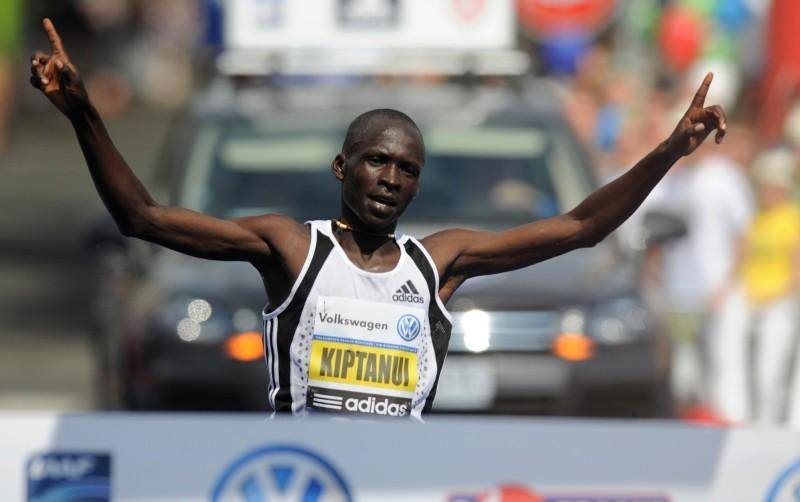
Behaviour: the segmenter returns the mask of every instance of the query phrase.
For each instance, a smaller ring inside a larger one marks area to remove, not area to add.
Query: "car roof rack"
[[[351,50],[314,50],[306,49],[284,50],[240,50],[226,50],[218,55],[216,62],[218,72],[223,75],[233,77],[266,76],[282,75],[295,76],[395,76],[438,75],[450,77],[471,75],[482,76],[521,76],[529,73],[531,66],[530,56],[523,51],[512,49],[471,49],[467,50],[447,49],[421,51],[408,49]]]

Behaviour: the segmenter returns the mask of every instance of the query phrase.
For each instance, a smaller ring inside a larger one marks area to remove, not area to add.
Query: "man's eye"
[[[373,156],[368,158],[368,162],[372,165],[378,166],[379,165],[383,164],[383,157],[379,156]]]

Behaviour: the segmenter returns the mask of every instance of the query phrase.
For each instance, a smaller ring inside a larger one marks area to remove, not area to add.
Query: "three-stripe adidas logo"
[[[343,397],[329,394],[314,393],[312,396],[312,406],[314,407],[340,411],[343,407]]]
[[[393,301],[400,302],[418,303],[420,304],[424,303],[424,299],[419,292],[411,280],[407,280],[401,287],[397,289],[392,298]]]

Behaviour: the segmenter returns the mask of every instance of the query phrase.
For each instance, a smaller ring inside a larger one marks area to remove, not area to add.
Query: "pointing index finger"
[[[713,73],[709,72],[706,75],[702,83],[696,93],[692,101],[690,108],[703,108],[706,96],[708,92],[711,83],[713,79]]]
[[[61,39],[54,26],[52,22],[48,17],[43,20],[43,26],[47,34],[50,43],[51,49],[54,55],[65,55]]]

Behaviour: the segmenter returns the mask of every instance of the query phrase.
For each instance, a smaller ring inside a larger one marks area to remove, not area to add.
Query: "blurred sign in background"
[[[452,49],[511,48],[515,44],[513,1],[462,0],[439,2],[427,2],[423,0],[363,1],[354,0],[294,1],[230,0],[225,6],[226,46],[237,49],[287,49],[306,48],[323,50],[360,49]]]
[[[729,134],[723,146],[707,146],[679,163],[643,206],[600,250],[540,267],[536,281],[478,280],[449,306],[467,321],[455,337],[451,397],[467,393],[476,373],[493,388],[481,387],[479,400],[491,409],[541,413],[634,416],[666,415],[723,422],[800,423],[800,382],[794,250],[800,247],[791,233],[771,229],[792,228],[797,217],[796,157],[800,143],[800,52],[796,51],[800,9],[794,0],[435,0],[271,0],[76,0],[60,2],[5,0],[0,4],[0,389],[0,408],[84,409],[126,405],[118,370],[142,377],[129,364],[142,354],[132,333],[156,333],[151,324],[176,317],[168,337],[178,353],[193,354],[214,326],[230,326],[214,356],[253,367],[261,389],[266,373],[251,342],[262,296],[246,307],[208,301],[213,311],[199,322],[185,309],[203,295],[176,297],[147,281],[183,274],[168,261],[154,273],[157,254],[110,231],[69,126],[27,83],[27,55],[47,45],[38,20],[51,16],[120,149],[158,199],[165,202],[186,170],[222,174],[244,186],[258,186],[219,157],[233,134],[278,137],[319,158],[312,146],[340,142],[342,117],[307,111],[336,109],[347,113],[377,101],[417,112],[421,124],[451,139],[431,165],[460,181],[508,224],[569,210],[576,197],[622,173],[668,135],[707,70],[716,73],[708,101],[727,107]],[[649,369],[671,406],[637,408],[623,402],[621,380]],[[249,130],[204,122],[213,107],[247,119],[262,111]],[[618,354],[637,340],[652,344],[653,363]],[[530,382],[554,382],[555,396],[587,394],[580,409],[558,400]],[[649,212],[680,220],[684,233],[654,228]],[[515,102],[527,123],[489,124],[510,107]],[[335,203],[336,183],[319,178],[320,209],[329,191]],[[489,356],[495,350],[515,353],[497,369]],[[247,175],[278,172],[257,159]],[[543,139],[535,150],[519,137],[527,131]],[[584,381],[608,381],[601,391],[584,385]],[[492,172],[468,169],[491,160]],[[201,398],[192,408],[219,407]],[[502,306],[489,301],[492,291],[504,298]],[[491,145],[466,138],[494,138]],[[446,208],[470,208],[447,200]],[[198,355],[198,367],[210,366]]]

